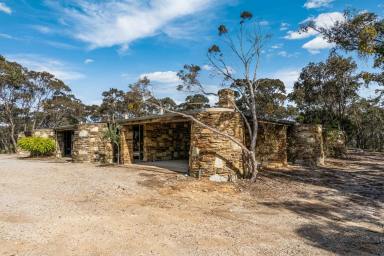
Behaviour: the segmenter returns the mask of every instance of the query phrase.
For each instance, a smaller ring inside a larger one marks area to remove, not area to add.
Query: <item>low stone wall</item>
[[[216,134],[210,130],[195,123],[192,123],[191,138],[191,146],[189,170],[190,175],[196,177],[200,176],[204,177],[208,177],[215,174],[228,177],[229,176],[243,174],[244,170],[243,165],[243,153],[241,147],[220,135]],[[211,109],[197,114],[195,117],[203,123],[215,128],[232,136],[243,142],[244,140],[244,126],[240,114],[235,112],[230,109]]]
[[[309,166],[313,166],[320,165],[324,164],[324,151],[322,133],[322,129],[321,125],[316,125],[298,124],[290,127],[288,131],[288,160],[294,163]]]
[[[96,124],[80,124],[74,132],[73,139],[73,146],[72,155],[73,161],[78,162],[95,162],[112,163],[113,155],[111,142],[103,138],[105,130],[107,129],[107,124],[103,123],[98,123]]]
[[[287,125],[280,124],[276,123],[259,121],[258,125],[259,125],[257,141],[256,152],[256,158],[263,166],[268,167],[279,167],[287,165]]]

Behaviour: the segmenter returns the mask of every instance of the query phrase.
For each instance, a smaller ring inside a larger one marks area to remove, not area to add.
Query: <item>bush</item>
[[[31,156],[45,156],[50,155],[55,151],[56,147],[55,142],[54,140],[49,138],[33,137],[25,137],[18,140],[18,147],[19,147],[23,150],[30,152]]]

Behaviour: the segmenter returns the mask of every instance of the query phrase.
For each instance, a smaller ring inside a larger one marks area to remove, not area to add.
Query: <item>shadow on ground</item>
[[[269,170],[261,173],[261,180],[278,180],[278,184],[295,184],[294,196],[290,199],[261,202],[262,204],[275,209],[286,209],[308,220],[308,224],[303,225],[297,229],[296,233],[305,239],[311,245],[339,255],[384,255],[384,154],[376,153],[361,153],[350,151],[347,159],[342,160],[334,159],[329,159],[325,167],[310,169],[295,167],[290,170]],[[313,188],[309,190],[305,189],[309,184]]]

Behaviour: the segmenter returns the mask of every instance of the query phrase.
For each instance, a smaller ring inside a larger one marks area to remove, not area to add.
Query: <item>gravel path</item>
[[[255,186],[240,181],[235,184],[214,184],[207,181],[198,181],[173,173],[140,166],[123,167],[101,167],[89,164],[81,164],[25,159],[19,159],[11,155],[0,155],[0,255],[26,255],[30,256],[61,255],[222,255],[384,255],[383,223],[384,183],[384,156],[377,154],[364,155],[354,153],[349,160],[331,160],[326,168],[310,170],[293,167],[282,170],[272,170],[264,172]]]

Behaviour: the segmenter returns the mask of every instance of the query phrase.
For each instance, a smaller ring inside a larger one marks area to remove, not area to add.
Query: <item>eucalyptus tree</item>
[[[249,142],[243,142],[232,136],[200,121],[191,115],[184,112],[174,110],[164,109],[165,111],[177,114],[185,117],[199,125],[231,141],[236,144],[243,150],[245,157],[246,174],[250,177],[252,181],[256,180],[259,164],[255,157],[257,140],[258,120],[256,94],[259,89],[259,69],[262,50],[270,36],[262,33],[257,22],[254,21],[252,13],[245,11],[241,13],[237,29],[232,32],[224,25],[218,26],[219,43],[211,45],[207,52],[207,58],[215,74],[222,79],[222,88],[232,88],[243,100],[244,104],[249,111],[245,113],[234,103],[236,110],[243,118],[249,138]],[[200,80],[201,66],[193,65],[185,65],[183,69],[178,72],[178,76],[182,82],[177,89],[208,96],[217,94],[208,91],[207,87],[203,85]],[[144,98],[153,98],[153,92],[149,89],[149,83],[138,81]],[[159,101],[155,106],[162,108],[161,104]]]
[[[298,80],[294,85],[294,90],[289,96],[290,100],[294,101],[304,118],[304,122],[313,123],[319,123],[329,127],[345,130],[343,125],[345,121],[348,107],[358,98],[358,91],[361,85],[359,81],[360,76],[357,73],[357,64],[350,58],[345,58],[332,51],[328,58],[325,62],[314,63],[310,63],[302,69]]]
[[[33,130],[37,127],[42,126],[48,116],[49,112],[43,109],[45,102],[51,99],[55,96],[60,95],[65,95],[72,90],[62,81],[58,79],[53,75],[47,72],[28,71],[27,76],[30,88],[30,92],[29,97],[27,103],[25,107],[28,113],[26,123],[29,122],[31,127],[29,129]]]
[[[361,12],[357,13],[349,11],[344,12],[345,20],[336,22],[335,26],[329,27],[318,27],[314,21],[309,21],[303,25],[303,30],[312,29],[319,32],[325,39],[331,43],[335,43],[337,48],[350,52],[356,52],[359,56],[364,58],[368,57],[372,57],[373,61],[373,68],[378,69],[378,72],[363,72],[363,78],[368,82],[375,82],[383,86],[384,86],[384,21],[383,17],[371,12]],[[384,89],[379,89],[379,97],[384,96]]]
[[[20,119],[20,115],[23,114],[23,107],[29,98],[30,88],[27,81],[27,70],[20,65],[14,62],[7,61],[4,57],[0,56],[0,104],[1,112],[0,117],[1,119],[0,123],[4,124],[9,133],[10,141],[12,145],[12,150],[16,150],[17,146],[16,139],[17,139],[18,125],[21,125]]]
[[[201,109],[210,107],[209,102],[209,98],[206,96],[202,94],[193,94],[195,95],[190,95],[185,98],[185,102],[179,104],[178,108],[181,110],[187,110],[185,111],[192,110]]]

